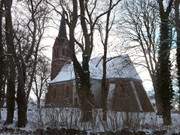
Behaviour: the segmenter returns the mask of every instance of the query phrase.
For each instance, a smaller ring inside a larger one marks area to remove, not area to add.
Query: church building
[[[144,88],[142,84],[142,81],[139,76],[133,64],[128,55],[120,55],[115,57],[107,59],[107,82],[108,90],[107,105],[108,109],[113,111],[128,112],[153,112],[154,110],[152,106]],[[75,78],[73,65],[70,56],[70,49],[67,36],[66,29],[66,24],[64,15],[62,15],[61,23],[60,24],[59,33],[55,41],[53,48],[52,56],[51,75],[51,80],[49,83],[48,92],[46,96],[46,106],[63,107],[79,107],[79,101],[75,85]],[[89,65],[90,69],[91,87],[91,91],[93,95],[95,102],[95,108],[101,108],[101,90],[102,68],[102,61],[101,57],[95,57],[90,60]]]

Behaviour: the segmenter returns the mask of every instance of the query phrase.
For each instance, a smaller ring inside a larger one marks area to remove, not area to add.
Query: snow
[[[59,82],[71,80],[75,79],[73,65],[72,63],[70,64],[68,64],[64,65],[62,69],[61,68],[61,72],[59,72],[57,76],[51,81],[50,82],[50,83],[54,83]]]
[[[93,109],[93,117],[92,121],[88,122],[80,122],[81,112],[79,108],[43,108],[42,113],[43,117],[43,122],[45,127],[60,128],[67,128],[67,129],[71,128],[79,130],[87,131],[92,132],[97,132],[116,131],[126,127],[133,130],[136,130],[152,132],[156,130],[161,130],[165,129],[169,132],[177,133],[180,132],[180,121],[178,121],[180,118],[180,114],[174,113],[172,113],[172,122],[173,122],[172,126],[167,127],[169,128],[163,126],[163,122],[161,116],[156,115],[156,113],[129,113],[123,112],[107,111],[107,121],[103,121],[102,117],[103,113],[102,114],[102,109]],[[128,121],[130,125],[129,126],[131,127],[127,127],[125,124],[127,116],[127,114],[129,119]]]
[[[141,80],[128,55],[120,55],[113,58],[107,58],[107,78],[130,78],[134,79]],[[74,80],[75,78],[74,72],[73,63],[69,64],[67,64],[63,66],[63,67],[56,77],[51,81],[49,82],[52,83],[56,83],[65,81]],[[93,79],[102,79],[103,74],[102,57],[96,57],[92,59],[91,59],[89,63],[90,71],[90,77]]]
[[[81,112],[79,108],[42,108],[41,113],[39,113],[38,108],[37,110],[36,105],[29,105],[28,114],[28,123],[26,127],[25,128],[21,128],[22,131],[28,131],[26,132],[34,131],[38,128],[46,129],[47,127],[58,128],[76,129],[79,130],[91,132],[97,132],[114,131],[114,132],[123,128],[127,128],[131,130],[138,131],[145,131],[151,133],[156,130],[162,130],[166,129],[167,131],[167,135],[169,135],[172,133],[179,133],[180,131],[180,114],[176,113],[172,113],[172,122],[173,122],[172,126],[167,127],[163,127],[162,122],[162,117],[158,116],[154,113],[129,113],[129,118],[130,126],[132,127],[126,127],[124,124],[125,120],[127,116],[127,113],[123,112],[118,112],[108,111],[107,114],[107,121],[103,121],[102,118],[102,110],[100,109],[93,109],[93,120],[90,122],[81,122],[80,120]],[[2,118],[0,126],[1,129],[3,126],[2,124],[6,117],[6,108],[2,109]],[[7,127],[10,128],[16,129],[15,124],[17,120],[17,111],[16,109],[15,115],[14,124]],[[6,132],[4,133],[0,133],[0,135],[9,134]],[[39,120],[41,114],[41,121]]]

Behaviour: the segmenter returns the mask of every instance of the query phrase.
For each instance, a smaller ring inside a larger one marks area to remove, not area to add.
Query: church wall
[[[52,85],[51,83],[48,88],[48,93],[46,95],[46,107],[47,105],[58,106],[68,107],[72,106],[73,102],[73,82],[64,82],[66,83]]]
[[[109,93],[108,95],[107,102],[108,110],[123,112],[142,112],[140,111],[149,112],[153,112],[154,110],[150,102],[142,85],[141,81],[136,81],[125,79],[112,79],[107,81],[107,85],[109,89]],[[78,95],[75,89],[75,83],[72,81],[69,81],[58,84],[50,85],[49,88],[46,100],[47,100],[46,104],[54,104],[55,106],[68,107],[79,107],[79,102]],[[91,85],[92,93],[94,96],[95,101],[96,105],[96,108],[101,108],[101,80],[97,80],[93,79],[91,81]],[[134,87],[131,86],[132,82],[134,85]],[[136,94],[134,92],[135,90]],[[139,102],[140,104],[137,103]]]

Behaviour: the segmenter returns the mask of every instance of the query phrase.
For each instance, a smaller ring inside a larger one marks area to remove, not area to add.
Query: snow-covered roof
[[[130,59],[128,55],[119,55],[119,56],[108,58],[107,59],[107,78],[130,78],[140,80],[140,78]],[[73,63],[69,64],[67,64],[63,66],[61,70],[58,74],[50,83],[56,83],[65,81],[74,80],[75,78],[74,72]],[[89,63],[90,71],[90,77],[93,79],[102,79],[103,71],[102,60],[101,58],[103,57],[94,57],[96,58],[92,58]]]

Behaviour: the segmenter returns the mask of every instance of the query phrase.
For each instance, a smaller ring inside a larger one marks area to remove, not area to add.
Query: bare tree
[[[25,127],[27,120],[27,106],[28,102],[29,94],[31,90],[34,77],[36,69],[37,62],[37,58],[40,44],[45,30],[47,21],[48,9],[45,3],[41,0],[35,1],[31,0],[25,1],[17,1],[19,5],[23,6],[23,12],[20,8],[16,8],[14,16],[17,17],[12,20],[12,11],[11,11],[13,0],[7,0],[5,1],[1,1],[1,15],[1,19],[3,14],[2,15],[3,6],[4,4],[5,14],[5,39],[7,48],[7,52],[6,54],[8,63],[7,88],[6,101],[7,99],[7,116],[5,124],[10,124],[13,122],[15,102],[15,93],[17,97],[16,99],[18,108],[18,121],[17,125],[20,127]],[[3,53],[3,47],[1,44],[1,52],[2,50],[1,57]],[[19,9],[22,16],[18,16]],[[1,40],[3,36],[1,35]],[[1,25],[2,23],[2,19],[1,20]],[[2,34],[2,29],[1,30],[1,34]],[[0,75],[4,75],[3,73]]]
[[[18,121],[17,126],[20,127],[25,127],[25,126],[27,122],[27,108],[29,96],[32,86],[33,80],[35,75],[37,62],[38,58],[38,53],[41,41],[46,27],[48,10],[46,6],[43,2],[43,0],[33,1],[34,0],[29,0],[24,2],[24,8],[27,9],[26,14],[29,14],[26,21],[22,20],[16,20],[15,39],[16,47],[17,51],[15,53],[15,62],[17,69],[17,75],[18,73],[17,80],[17,98],[16,98],[18,109]]]
[[[7,104],[7,116],[5,124],[11,124],[13,121],[14,114],[15,100],[15,81],[16,73],[14,57],[15,51],[14,43],[13,36],[14,38],[13,31],[12,16],[11,14],[12,0],[8,0],[4,1],[6,15],[5,13],[5,19],[6,23],[5,24],[6,42],[7,46],[8,62],[8,70],[7,87],[7,92],[6,96]]]
[[[82,50],[82,56],[83,60],[82,63],[82,67],[78,60],[75,53],[75,39],[74,30],[75,30],[78,17],[78,1],[76,0],[74,1],[73,2],[73,11],[72,13],[73,19],[70,23],[69,21],[69,42],[71,49],[71,57],[73,62],[76,79],[76,87],[79,97],[81,107],[82,111],[82,119],[83,121],[87,121],[92,120],[92,117],[91,110],[94,105],[93,100],[92,94],[90,90],[91,87],[90,82],[89,62],[91,56],[93,45],[93,40],[92,42],[93,37],[93,33],[89,34],[88,31],[88,27],[87,25],[85,13],[87,9],[87,1],[85,4],[85,1],[79,1],[80,5],[80,21],[83,34],[84,45],[78,42]]]
[[[32,90],[35,95],[37,99],[37,108],[40,108],[41,104],[41,100],[43,96],[46,93],[48,85],[48,81],[50,77],[50,66],[49,68],[50,63],[48,58],[44,56],[39,55],[38,58],[38,60],[36,68],[36,72],[34,78],[34,88],[33,86]]]
[[[36,97],[37,101],[37,106],[38,110],[39,118],[38,120],[42,127],[42,113],[41,104],[41,100],[45,98],[45,93],[47,92],[48,86],[48,81],[50,78],[50,62],[49,58],[48,58],[42,54],[39,54],[38,56],[36,70],[34,77],[32,91]]]
[[[127,40],[135,43],[135,45],[128,47],[131,49],[140,48],[141,51],[143,55],[145,61],[145,65],[141,64],[142,65],[147,69],[151,78],[155,94],[155,98],[156,102],[157,112],[160,113],[162,112],[162,104],[158,95],[156,79],[157,61],[157,55],[158,45],[157,41],[158,33],[157,29],[159,26],[159,22],[158,11],[156,5],[156,1],[150,0],[145,1],[143,0],[137,0],[133,1],[126,1],[123,6],[125,9],[123,16],[124,14],[124,16],[121,23],[122,23],[122,30],[125,30],[124,34]]]
[[[93,100],[90,93],[91,86],[90,85],[90,79],[89,62],[94,44],[94,37],[95,27],[96,27],[98,22],[103,16],[107,15],[107,23],[109,23],[109,19],[111,10],[118,4],[120,0],[116,1],[112,1],[108,4],[108,8],[104,7],[106,9],[99,14],[93,17],[93,14],[98,5],[98,1],[97,0],[95,1],[89,1],[89,2],[83,1],[79,1],[80,5],[80,19],[83,36],[84,43],[77,43],[77,39],[76,42],[80,47],[82,50],[82,56],[83,60],[82,63],[82,67],[77,61],[74,54],[73,60],[77,83],[78,88],[77,89],[79,93],[80,101],[81,99],[82,108],[86,108],[84,110],[88,110],[89,113],[91,109],[91,107],[87,108],[88,102],[92,101]],[[106,46],[108,42],[108,38],[109,24],[107,24],[106,27],[106,31],[107,33],[104,46],[105,47],[105,51],[107,51]],[[90,5],[90,2],[92,2],[92,7],[88,6]],[[88,113],[85,111],[86,115]],[[72,40],[73,42],[73,37]],[[106,95],[108,94],[103,94]]]
[[[131,41],[140,45],[145,60],[146,66],[152,80],[153,85],[155,93],[156,105],[158,112],[162,113],[164,122],[167,125],[171,123],[170,116],[170,107],[172,96],[172,88],[170,71],[170,67],[171,63],[169,59],[171,45],[172,37],[172,32],[169,26],[169,18],[172,6],[173,0],[168,1],[166,10],[165,8],[163,0],[158,0],[156,1],[152,0],[144,1],[126,1],[125,6],[126,10],[125,15],[129,15],[124,17],[125,28]],[[160,40],[160,43],[156,42],[156,40]],[[159,7],[156,6],[156,2],[158,3]],[[158,27],[161,27],[159,32]],[[160,39],[156,38],[160,37]],[[160,32],[160,36],[159,35]]]
[[[106,15],[106,19],[104,23],[103,22],[99,22],[99,30],[102,46],[103,44],[103,54],[102,58],[103,68],[103,73],[101,85],[101,99],[103,111],[103,119],[106,120],[107,116],[106,117],[107,105],[108,88],[107,84],[106,73],[107,72],[106,69],[107,58],[108,44],[109,34],[114,22],[115,16],[115,14],[113,18],[111,16],[112,12],[111,7],[112,9],[113,0],[110,0],[108,4],[109,8],[108,6],[109,10],[108,13]],[[105,24],[104,29],[103,28],[102,24]],[[116,2],[118,2],[122,1],[120,0],[118,1]]]

